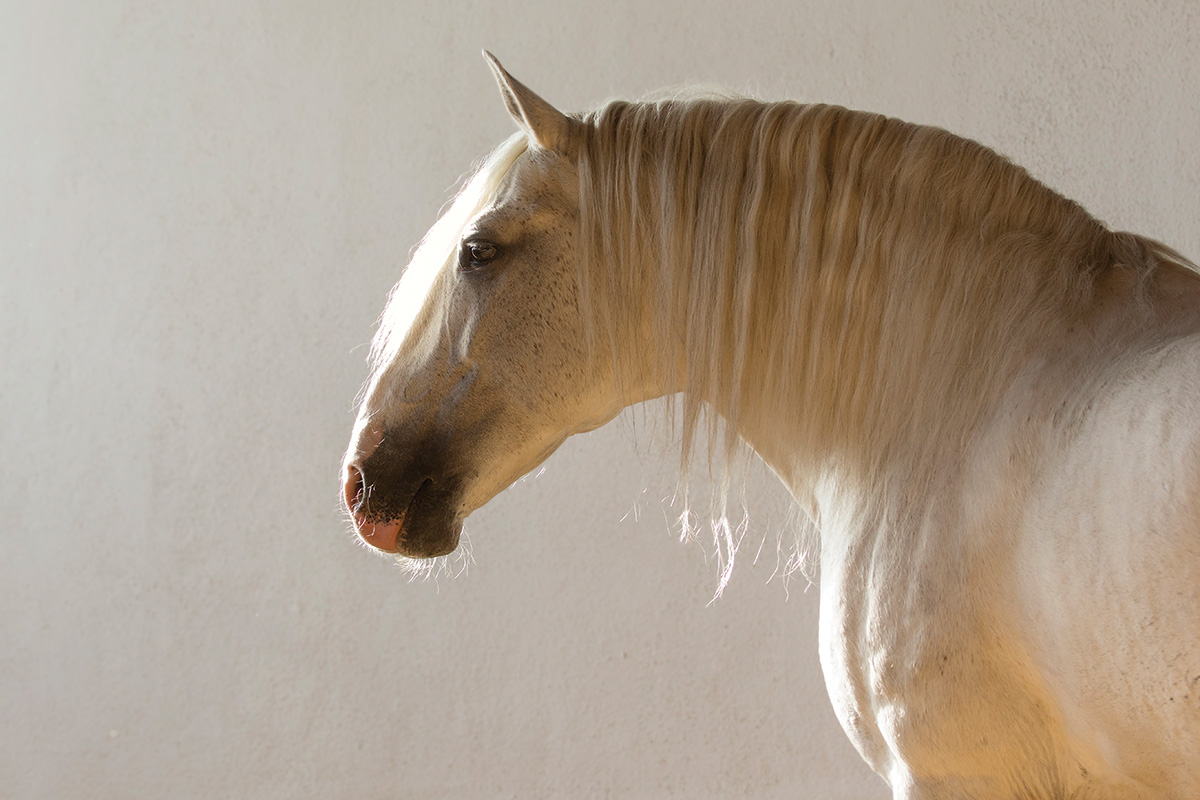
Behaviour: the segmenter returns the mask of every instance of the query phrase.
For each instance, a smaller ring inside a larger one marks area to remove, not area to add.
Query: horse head
[[[592,357],[581,318],[574,247],[578,225],[578,177],[574,157],[581,126],[515,80],[488,54],[507,107],[521,130],[490,157],[426,236],[391,296],[372,346],[371,371],[342,470],[344,500],[360,538],[381,551],[425,559],[455,550],[465,517],[549,456],[569,435],[607,423],[624,405],[615,394],[611,365]]]

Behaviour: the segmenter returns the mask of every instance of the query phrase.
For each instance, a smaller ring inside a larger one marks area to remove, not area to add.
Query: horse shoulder
[[[1200,331],[1183,331],[1143,348],[1098,386],[1061,443],[1044,453],[1020,530],[1013,566],[1017,621],[1032,658],[1055,697],[1078,759],[1096,769],[1110,769],[1153,786],[1170,787],[1168,796],[1200,796],[1200,638]]]
[[[1168,797],[1200,796],[1200,762],[1192,744],[1200,738],[1200,410],[1200,338],[1199,334],[1174,338],[1066,414],[1043,405],[1040,419],[1028,401],[1045,375],[1035,371],[967,452],[961,474],[947,478],[928,514],[826,519],[822,539],[822,661],[836,713],[863,756],[904,796],[999,796],[1036,786],[1041,796],[1140,797],[1138,786],[1175,787]]]

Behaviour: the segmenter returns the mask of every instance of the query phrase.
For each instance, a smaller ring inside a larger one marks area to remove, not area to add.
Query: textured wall
[[[1117,227],[1146,232],[1200,257],[1200,8],[1191,0],[1014,2],[520,2],[7,2],[0,27],[0,499],[0,795],[6,797],[885,798],[886,790],[846,743],[826,702],[815,651],[816,592],[767,580],[786,510],[780,490],[761,475],[749,487],[753,545],[768,537],[757,567],[745,556],[724,599],[708,607],[717,574],[703,547],[675,542],[662,507],[675,483],[646,426],[625,423],[570,441],[537,478],[523,481],[468,521],[475,562],[461,579],[416,585],[351,541],[337,506],[338,471],[373,322],[400,267],[462,171],[512,129],[478,50],[486,46],[543,95],[569,110],[682,82],[716,83],[766,96],[831,101],[945,126],[998,148]]]

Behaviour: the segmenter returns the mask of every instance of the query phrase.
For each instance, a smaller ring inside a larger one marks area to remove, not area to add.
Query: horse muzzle
[[[352,517],[357,534],[368,545],[383,552],[417,558],[430,558],[450,553],[457,547],[462,527],[458,511],[460,491],[455,480],[438,470],[429,469],[423,458],[398,460],[385,443],[362,462],[347,463],[344,472],[343,500]]]

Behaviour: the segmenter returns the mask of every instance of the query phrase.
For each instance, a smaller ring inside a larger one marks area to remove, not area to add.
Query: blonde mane
[[[702,98],[641,103],[614,102],[586,117],[580,165],[581,289],[584,313],[610,341],[622,375],[654,370],[660,382],[683,390],[685,467],[698,427],[714,435],[720,414],[726,457],[764,425],[791,427],[780,439],[803,443],[786,482],[834,459],[850,459],[861,474],[915,440],[938,446],[936,431],[959,432],[993,400],[1030,343],[1051,336],[1087,303],[1096,275],[1119,264],[1145,271],[1168,250],[1138,237],[1112,234],[1076,204],[1063,198],[993,151],[947,132],[833,106]],[[621,330],[649,332],[654,348]],[[785,403],[799,412],[782,421],[776,411]]]

